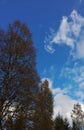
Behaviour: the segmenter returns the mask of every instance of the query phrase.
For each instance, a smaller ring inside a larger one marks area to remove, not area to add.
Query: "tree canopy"
[[[29,118],[29,116],[30,108],[34,102],[35,96],[38,90],[38,87],[39,77],[36,70],[36,51],[33,45],[31,34],[26,24],[24,24],[19,21],[15,21],[13,24],[9,24],[7,31],[3,30],[0,30],[0,124],[1,130],[2,130],[5,124],[8,117],[11,116],[12,119],[16,118],[18,116],[18,112],[22,111],[25,115],[25,111],[27,110],[26,116],[27,114]]]

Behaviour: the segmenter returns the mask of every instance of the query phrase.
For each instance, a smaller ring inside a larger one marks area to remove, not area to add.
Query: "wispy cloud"
[[[59,44],[64,44],[69,47],[71,48],[71,52],[70,54],[74,56],[72,57],[79,58],[84,58],[84,50],[83,52],[84,48],[84,17],[79,14],[76,10],[73,10],[70,15],[71,16],[66,17],[68,16],[63,16],[61,22],[61,23],[59,27],[58,31],[51,31],[51,36],[50,34],[45,37],[45,48],[48,52],[53,53],[55,51],[53,47],[54,44],[61,45]]]
[[[55,49],[53,48],[53,44],[52,39],[55,35],[55,31],[52,29],[48,30],[50,31],[50,34],[46,34],[48,35],[46,36],[44,41],[45,45],[44,46],[45,50],[49,52],[50,53],[54,53]],[[48,45],[48,43],[49,43],[49,44]]]
[[[69,79],[73,80],[74,82],[78,84],[81,89],[84,84],[84,66],[83,65],[79,66],[75,66],[75,64],[72,68],[68,67],[64,67],[61,72],[61,76],[66,78]]]
[[[71,89],[73,90],[70,92],[74,94],[73,95],[81,101],[84,101],[84,97],[82,92],[84,91],[84,67],[82,64],[81,66],[77,64],[76,64],[71,68],[72,67],[67,67],[67,66],[62,69],[61,73],[60,78],[64,78],[69,82],[64,83],[67,85],[69,85],[69,84],[73,87]]]

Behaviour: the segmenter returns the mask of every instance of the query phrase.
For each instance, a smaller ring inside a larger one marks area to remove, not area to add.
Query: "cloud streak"
[[[83,52],[84,48],[84,17],[79,14],[76,10],[73,10],[70,15],[71,16],[66,17],[68,16],[63,16],[59,27],[58,31],[51,31],[51,35],[46,36],[45,39],[45,47],[46,51],[50,52],[51,53],[52,53],[56,50],[53,47],[54,43],[55,44],[59,45],[64,44],[69,47],[71,48],[71,53],[69,54],[74,55],[72,56],[79,59],[84,58],[84,50]]]

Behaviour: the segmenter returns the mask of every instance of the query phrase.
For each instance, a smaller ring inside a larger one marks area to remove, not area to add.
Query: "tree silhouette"
[[[71,128],[67,118],[63,118],[60,114],[58,114],[55,119],[54,122],[54,130],[71,130]]]
[[[38,87],[39,77],[36,71],[36,66],[35,68],[36,62],[36,53],[35,49],[33,45],[31,34],[26,24],[22,24],[20,21],[16,21],[12,24],[9,24],[8,29],[7,31],[1,30],[0,31],[0,129],[3,130],[7,121],[8,117],[12,116],[11,117],[12,120],[15,120],[16,117],[17,119],[18,113],[22,111],[24,114],[26,113],[28,119],[29,117],[30,110],[33,105],[35,101],[36,94],[38,91]]]
[[[45,80],[41,85],[41,89],[39,94],[38,95],[38,100],[39,98],[38,102],[38,106],[37,104],[38,108],[37,111],[35,112],[34,127],[35,125],[34,129],[35,128],[34,130],[52,130],[53,128],[53,122],[52,118],[53,112],[53,98],[52,93],[49,87],[49,83],[48,80]]]

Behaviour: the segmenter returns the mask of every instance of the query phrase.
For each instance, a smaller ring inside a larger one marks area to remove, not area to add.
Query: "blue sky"
[[[58,112],[65,114],[69,117],[70,112],[72,109],[74,103],[79,102],[83,105],[81,106],[84,107],[84,93],[83,95],[84,87],[84,0],[0,0],[0,28],[7,28],[7,24],[14,22],[14,20],[20,20],[23,22],[27,23],[27,24],[29,28],[32,33],[33,40],[35,47],[37,50],[37,69],[42,80],[46,78],[49,80],[50,86],[51,89],[54,95],[54,115]]]

